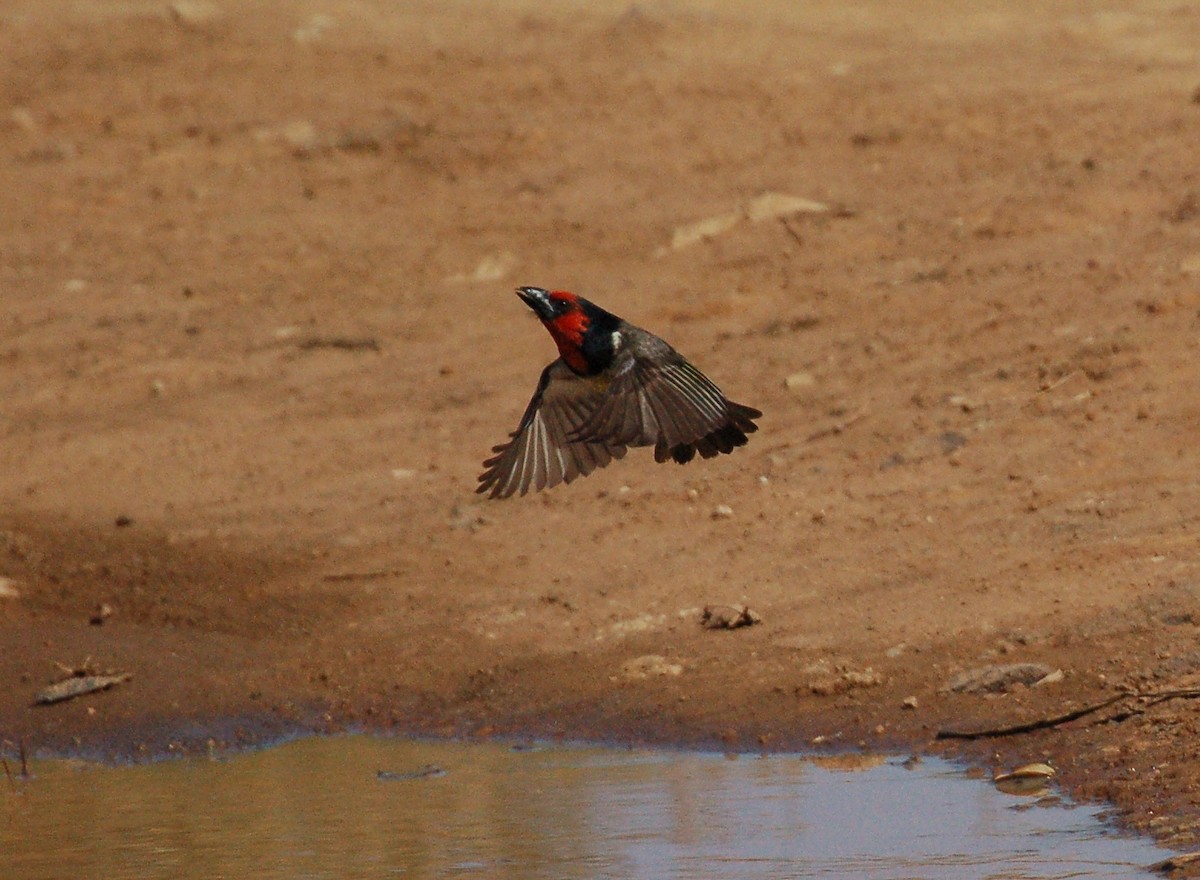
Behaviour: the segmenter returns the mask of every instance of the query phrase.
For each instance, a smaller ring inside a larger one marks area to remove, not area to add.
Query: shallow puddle
[[[307,739],[220,760],[179,760],[116,768],[68,761],[36,762],[29,780],[0,781],[0,876],[7,880],[285,878],[464,877],[497,878],[1048,878],[1151,876],[1143,868],[1169,854],[1145,841],[1115,835],[1098,822],[1096,810],[1007,795],[947,764],[930,759],[907,768],[896,761],[811,761],[794,756],[728,758],[709,754],[572,747],[516,749],[496,744],[427,743],[358,737]]]

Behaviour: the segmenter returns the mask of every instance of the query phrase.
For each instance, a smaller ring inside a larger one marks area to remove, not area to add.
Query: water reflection
[[[1129,877],[1167,854],[1146,842],[1110,835],[1087,809],[1013,809],[1030,801],[1006,796],[938,761],[910,769],[887,763],[856,772],[825,768],[790,755],[731,760],[713,755],[575,748],[517,751],[498,745],[433,744],[352,737],[304,740],[222,761],[175,761],[123,769],[57,761],[35,764],[33,781],[0,784],[0,876],[14,880],[194,878],[371,878],[383,876],[521,878],[963,878]],[[447,772],[397,779],[432,764]]]

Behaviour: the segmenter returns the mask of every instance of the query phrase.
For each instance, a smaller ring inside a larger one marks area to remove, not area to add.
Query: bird
[[[497,500],[570,482],[623,457],[629,447],[653,446],[656,462],[688,463],[698,454],[707,460],[746,444],[763,414],[757,409],[733,402],[705,375],[664,340],[571,292],[523,285],[515,292],[541,321],[558,347],[559,357],[544,368],[534,394],[509,441],[492,448],[494,455],[484,461],[476,492]]]

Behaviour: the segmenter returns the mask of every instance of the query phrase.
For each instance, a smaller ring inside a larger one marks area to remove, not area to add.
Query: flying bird
[[[628,447],[654,446],[655,461],[687,463],[698,454],[707,459],[745,445],[762,412],[728,400],[718,387],[665,341],[573,293],[520,286],[515,293],[535,312],[557,345],[560,356],[543,370],[537,389],[510,441],[493,448],[494,456],[484,461],[477,491],[498,499],[567,483],[624,456]]]

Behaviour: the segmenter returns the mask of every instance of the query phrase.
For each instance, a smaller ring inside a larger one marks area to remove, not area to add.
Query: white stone
[[[830,211],[828,205],[811,199],[774,192],[766,192],[750,201],[747,205],[745,211],[747,218],[753,223],[800,213],[822,213]]]
[[[817,379],[811,372],[805,371],[800,371],[785,377],[784,384],[786,388],[793,391],[806,389],[814,387],[817,383]]]

